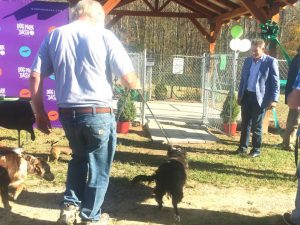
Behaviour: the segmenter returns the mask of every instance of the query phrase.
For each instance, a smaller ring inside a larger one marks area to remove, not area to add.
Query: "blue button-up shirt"
[[[261,58],[256,61],[253,58],[252,60],[252,64],[250,68],[250,73],[247,84],[247,90],[251,92],[256,92],[256,88],[257,80],[259,72],[260,67],[263,60],[264,60],[266,56],[264,53]]]

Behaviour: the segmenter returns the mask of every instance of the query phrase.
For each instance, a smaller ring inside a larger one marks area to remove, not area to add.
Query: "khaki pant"
[[[283,136],[283,140],[282,144],[286,147],[288,147],[291,145],[293,145],[294,147],[296,140],[296,136],[299,124],[300,124],[300,116],[299,112],[295,109],[289,109],[288,115],[286,123],[286,128]]]

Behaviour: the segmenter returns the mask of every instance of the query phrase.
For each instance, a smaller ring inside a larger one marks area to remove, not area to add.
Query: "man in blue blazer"
[[[265,54],[264,52],[265,48],[265,42],[261,39],[254,39],[251,43],[252,56],[245,59],[242,71],[238,94],[238,102],[241,107],[242,124],[241,125],[241,134],[239,147],[236,153],[239,154],[246,154],[249,143],[249,137],[252,129],[252,149],[249,155],[252,157],[256,157],[260,155],[262,140],[262,123],[266,110],[274,108],[278,102],[280,89],[278,61],[274,58]]]

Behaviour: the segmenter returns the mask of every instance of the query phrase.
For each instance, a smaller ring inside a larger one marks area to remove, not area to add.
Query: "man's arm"
[[[272,94],[272,99],[270,103],[268,108],[271,108],[269,109],[275,108],[279,99],[280,89],[279,71],[279,68],[277,59],[274,59],[271,66],[270,73],[271,84]]]
[[[51,126],[47,113],[45,111],[43,101],[43,81],[41,80],[41,76],[40,74],[36,72],[32,72],[30,78],[30,87],[32,102],[34,110],[36,117],[37,128],[42,132],[49,135]]]

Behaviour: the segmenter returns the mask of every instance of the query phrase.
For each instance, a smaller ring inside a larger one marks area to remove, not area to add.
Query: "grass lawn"
[[[221,140],[217,143],[213,143],[186,145],[181,146],[187,150],[189,163],[188,180],[185,190],[185,196],[181,212],[185,216],[181,224],[188,225],[204,225],[222,224],[226,225],[251,224],[280,224],[280,217],[273,215],[285,209],[280,206],[275,210],[269,210],[268,206],[261,206],[254,207],[256,201],[252,200],[254,205],[248,211],[242,213],[238,206],[237,212],[227,211],[225,206],[220,209],[210,209],[211,201],[209,197],[217,194],[221,190],[225,198],[221,202],[226,200],[226,195],[234,195],[236,190],[240,197],[239,201],[243,201],[243,196],[263,189],[262,193],[276,193],[280,196],[285,193],[295,193],[295,169],[293,153],[281,150],[275,146],[281,142],[279,135],[269,134],[264,136],[264,144],[261,157],[257,158],[242,157],[232,154],[237,148],[239,136],[231,138],[221,134],[214,133]],[[155,203],[151,194],[151,185],[139,185],[133,188],[129,181],[138,174],[151,174],[166,158],[166,145],[152,142],[144,131],[136,126],[128,135],[118,135],[118,141],[117,150],[111,174],[111,181],[104,207],[114,218],[113,224],[123,225],[128,224],[171,224],[172,218],[172,206],[166,202],[168,212],[155,216],[157,212],[153,212]],[[26,181],[28,190],[48,192],[61,192],[55,194],[56,198],[60,198],[64,185],[68,160],[71,156],[62,156],[58,163],[50,162],[51,168],[57,178],[51,183],[30,175]],[[62,129],[53,129],[52,134],[48,136],[43,135],[39,131],[35,131],[37,137],[35,141],[26,140],[25,132],[21,132],[21,139],[24,144],[23,148],[28,153],[47,159],[52,142],[59,141],[56,145],[68,145]],[[0,129],[0,146],[17,147],[17,132],[5,129]],[[18,219],[11,219],[7,221],[17,222],[23,225],[27,225],[26,220],[22,217]],[[36,218],[37,212],[31,209],[26,212],[27,217]],[[249,199],[236,204],[248,205],[252,202]],[[50,219],[54,222],[58,214],[58,208]],[[55,224],[37,220],[35,224]],[[270,199],[264,200],[264,196],[258,196],[258,201],[270,201]],[[12,207],[22,207],[22,201]],[[54,201],[52,208],[58,207]],[[199,214],[203,220],[198,221]],[[14,224],[8,222],[2,225]],[[205,209],[202,201],[206,202]],[[265,211],[259,208],[266,207]],[[20,208],[18,213],[23,214]],[[294,203],[288,199],[289,202]]]

